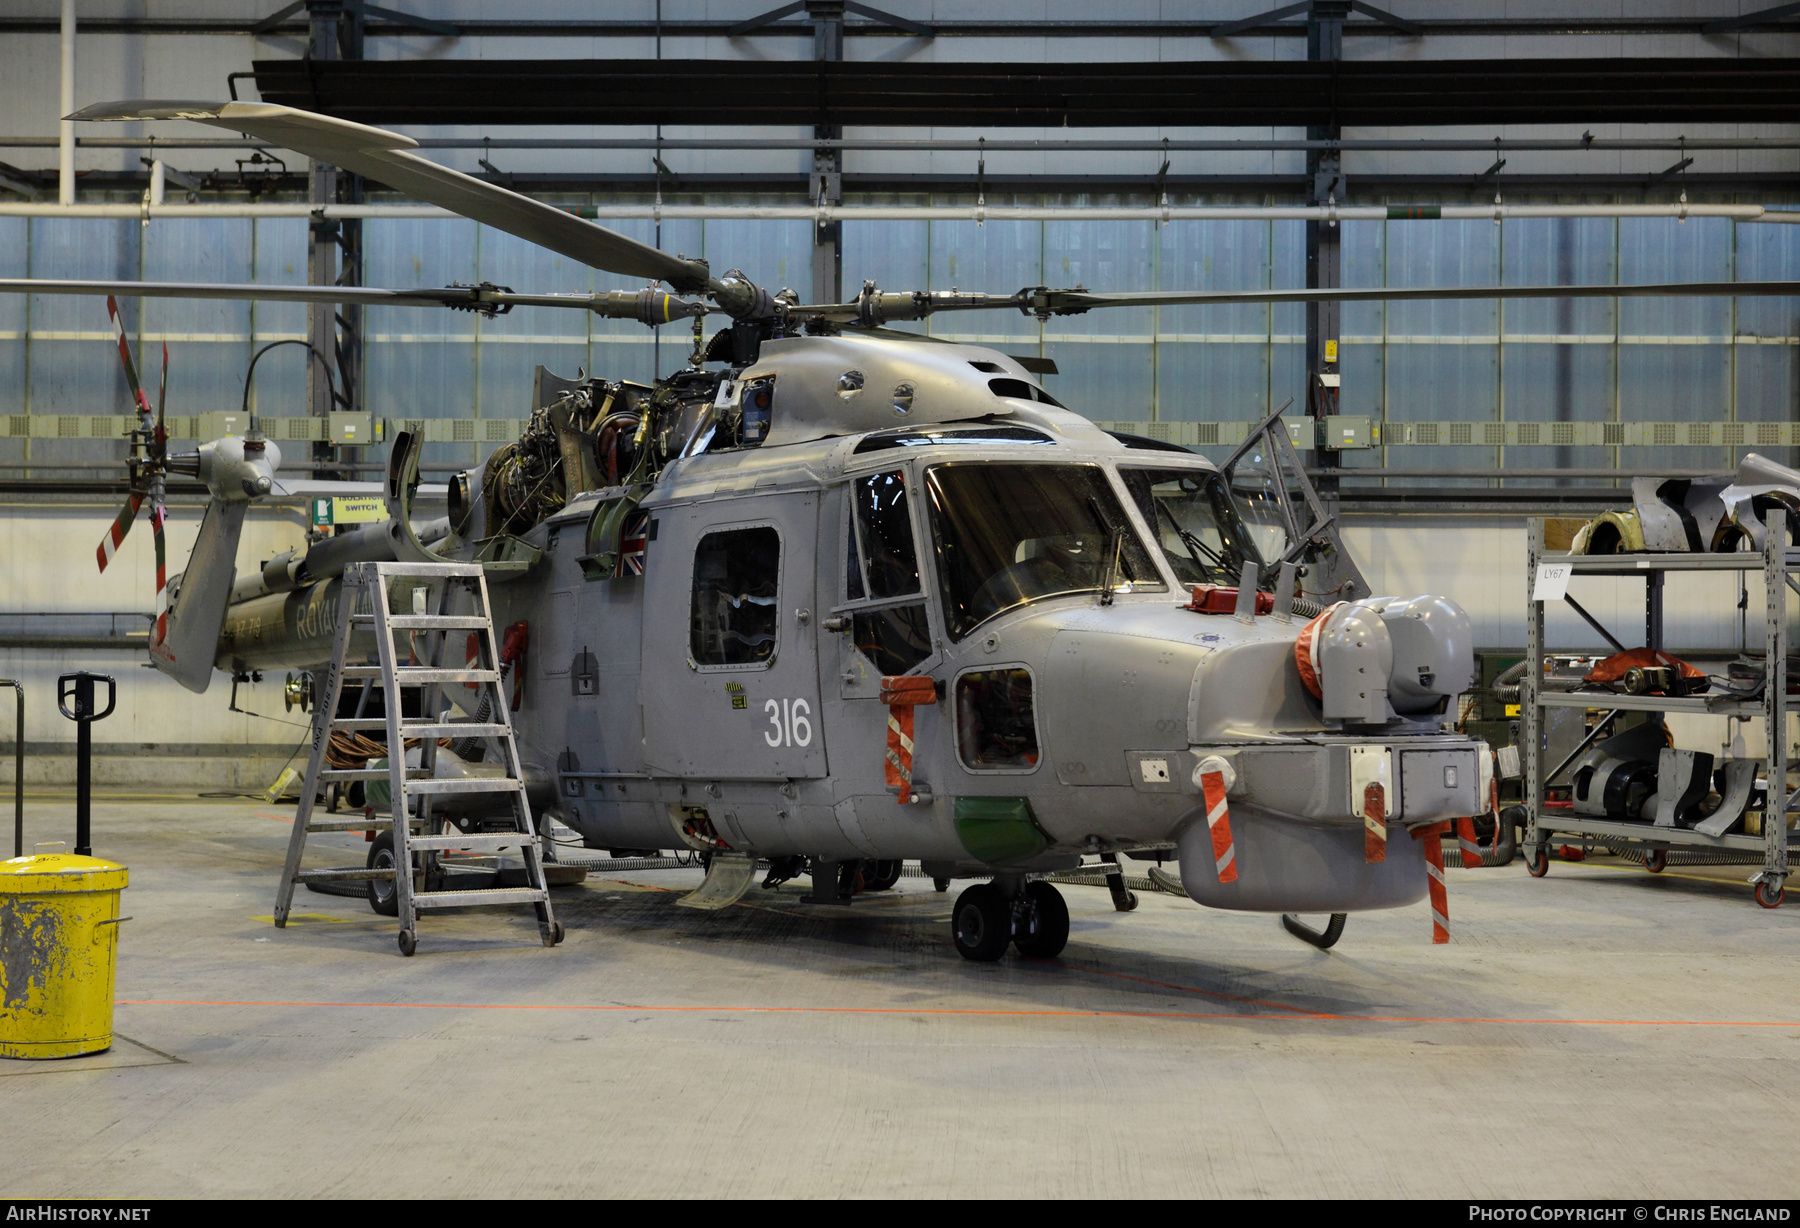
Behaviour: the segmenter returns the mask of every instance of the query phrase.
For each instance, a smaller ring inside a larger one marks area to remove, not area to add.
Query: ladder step
[[[486,630],[491,626],[487,617],[476,615],[441,615],[395,614],[388,616],[386,624],[390,630]],[[374,614],[358,614],[353,616],[352,622],[363,625],[373,625],[377,621]]]
[[[404,789],[409,796],[424,793],[439,793],[452,794],[517,792],[521,786],[517,779],[508,777],[445,779],[408,779]]]
[[[496,723],[403,721],[401,727],[403,738],[477,737],[500,736],[508,730],[508,726]],[[379,730],[385,732],[387,725],[385,718],[342,718],[331,722],[332,729],[363,730]]]
[[[401,666],[395,668],[396,684],[405,685],[450,682],[489,683],[500,681],[500,672],[495,670],[478,670],[413,666]],[[383,670],[380,665],[345,666],[341,675],[346,678],[368,678],[385,682]]]
[[[293,880],[298,883],[352,880],[392,880],[395,876],[394,868],[372,869],[364,867],[340,867],[299,871]]]
[[[418,723],[402,723],[402,737],[439,738],[449,738],[501,736],[509,732],[509,726],[500,723],[445,722],[432,724]]]
[[[412,897],[415,908],[420,909],[498,904],[535,903],[547,901],[547,893],[534,888],[501,888],[497,889],[416,893]]]
[[[444,668],[424,666],[400,666],[395,669],[396,680],[403,685],[410,683],[418,684],[452,682],[492,683],[500,681],[501,675],[498,670],[469,669],[465,668]]]
[[[340,781],[355,780],[389,780],[391,771],[387,768],[364,768],[362,769],[324,769],[319,772],[319,782],[336,780]],[[423,771],[418,768],[408,768],[409,774]]]
[[[511,832],[507,833],[454,834],[442,836],[410,837],[407,843],[410,850],[495,850],[533,842],[534,836],[525,833]]]
[[[308,824],[306,830],[309,834],[335,832],[378,832],[392,829],[392,818],[377,819],[355,818],[353,819],[334,819],[315,820]]]
[[[390,561],[369,563],[380,576],[395,578],[476,578],[484,573],[479,563],[426,563]]]

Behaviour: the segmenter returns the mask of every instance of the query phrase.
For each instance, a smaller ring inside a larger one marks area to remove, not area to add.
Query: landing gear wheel
[[[1011,940],[1011,905],[993,883],[979,883],[965,890],[956,901],[953,911],[953,940],[957,950],[966,959],[981,962],[992,962],[1001,958]]]
[[[1017,927],[1014,942],[1023,957],[1035,959],[1051,959],[1060,954],[1066,945],[1069,936],[1070,922],[1066,903],[1058,890],[1048,882],[1034,881],[1027,884],[1024,890],[1023,924]]]
[[[1782,905],[1785,895],[1785,886],[1778,880],[1771,886],[1771,881],[1766,879],[1756,884],[1754,895],[1757,903],[1765,909],[1775,909]]]
[[[380,916],[395,917],[399,914],[397,885],[394,879],[370,879],[367,883],[367,899],[372,910]],[[393,834],[390,830],[378,834],[371,845],[366,864],[367,869],[396,869]],[[403,949],[408,945],[403,942]]]
[[[399,931],[397,940],[399,949],[404,956],[411,957],[416,952],[416,936],[412,930],[404,929]]]
[[[1530,851],[1527,860],[1527,870],[1532,877],[1541,878],[1546,875],[1549,867],[1549,861],[1547,849],[1540,847]]]
[[[1654,874],[1662,872],[1667,868],[1668,858],[1667,850],[1659,849],[1652,849],[1645,852],[1643,864],[1647,871]]]
[[[879,860],[864,863],[863,876],[863,891],[885,891],[894,887],[901,876],[904,863],[899,860]]]

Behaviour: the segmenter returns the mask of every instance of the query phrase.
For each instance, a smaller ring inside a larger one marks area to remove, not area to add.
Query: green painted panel
[[[1049,840],[1036,823],[1028,800],[1020,797],[957,797],[954,804],[954,821],[959,840],[971,856],[986,863],[999,865],[1023,861],[1036,856],[1048,847]]]

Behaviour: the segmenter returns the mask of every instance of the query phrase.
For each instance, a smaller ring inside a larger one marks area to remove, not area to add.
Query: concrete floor
[[[1137,913],[1115,914],[1103,889],[1067,887],[1074,932],[1063,960],[976,966],[959,959],[948,941],[949,900],[918,878],[841,911],[803,905],[794,885],[713,915],[673,907],[698,871],[630,872],[557,892],[567,943],[546,951],[521,911],[428,917],[415,959],[398,956],[392,924],[352,900],[301,893],[302,921],[278,932],[267,922],[292,806],[119,796],[96,807],[95,848],[130,865],[113,1051],[85,1059],[0,1063],[0,1196],[1068,1196],[1791,1197],[1800,1034],[1800,900],[1772,913],[1753,905],[1741,869],[1644,871],[1604,861],[1554,865],[1542,882],[1521,868],[1449,872],[1453,943],[1433,947],[1425,906],[1354,917],[1337,949],[1322,954],[1288,937],[1271,917],[1210,912],[1175,897],[1147,893]],[[67,836],[71,805],[48,798],[30,807],[27,842]]]

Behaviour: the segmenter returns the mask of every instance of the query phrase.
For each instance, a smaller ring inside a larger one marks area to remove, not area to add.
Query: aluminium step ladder
[[[492,904],[533,904],[543,944],[552,947],[562,939],[562,926],[554,918],[504,689],[483,567],[477,563],[372,562],[351,565],[343,577],[331,666],[313,713],[313,743],[274,910],[274,925],[285,927],[297,883],[351,880],[393,880],[400,926],[397,943],[405,956],[416,951],[418,917],[426,910]],[[436,853],[447,850],[497,850],[517,845],[525,862],[528,886],[471,890],[420,890],[438,877]],[[393,833],[393,867],[300,868],[308,834],[352,831]],[[390,818],[314,819],[315,796],[325,783],[382,780],[390,781]],[[512,812],[511,826],[502,831],[464,833],[433,817],[432,800],[440,794],[503,793]],[[503,776],[458,779],[434,778],[439,738],[487,738],[498,748]],[[331,769],[326,764],[332,730],[386,730],[389,768]],[[351,678],[382,687],[385,717],[337,716],[344,683]],[[467,709],[492,713],[485,721],[448,720],[441,687],[461,683],[491,690]],[[347,664],[354,628],[374,627],[379,664]],[[453,633],[473,633],[477,649],[466,667],[444,661]],[[420,718],[404,718],[400,688],[420,687]],[[405,739],[421,739],[420,767],[406,767]],[[396,596],[410,603],[411,613],[394,613],[391,606]]]

